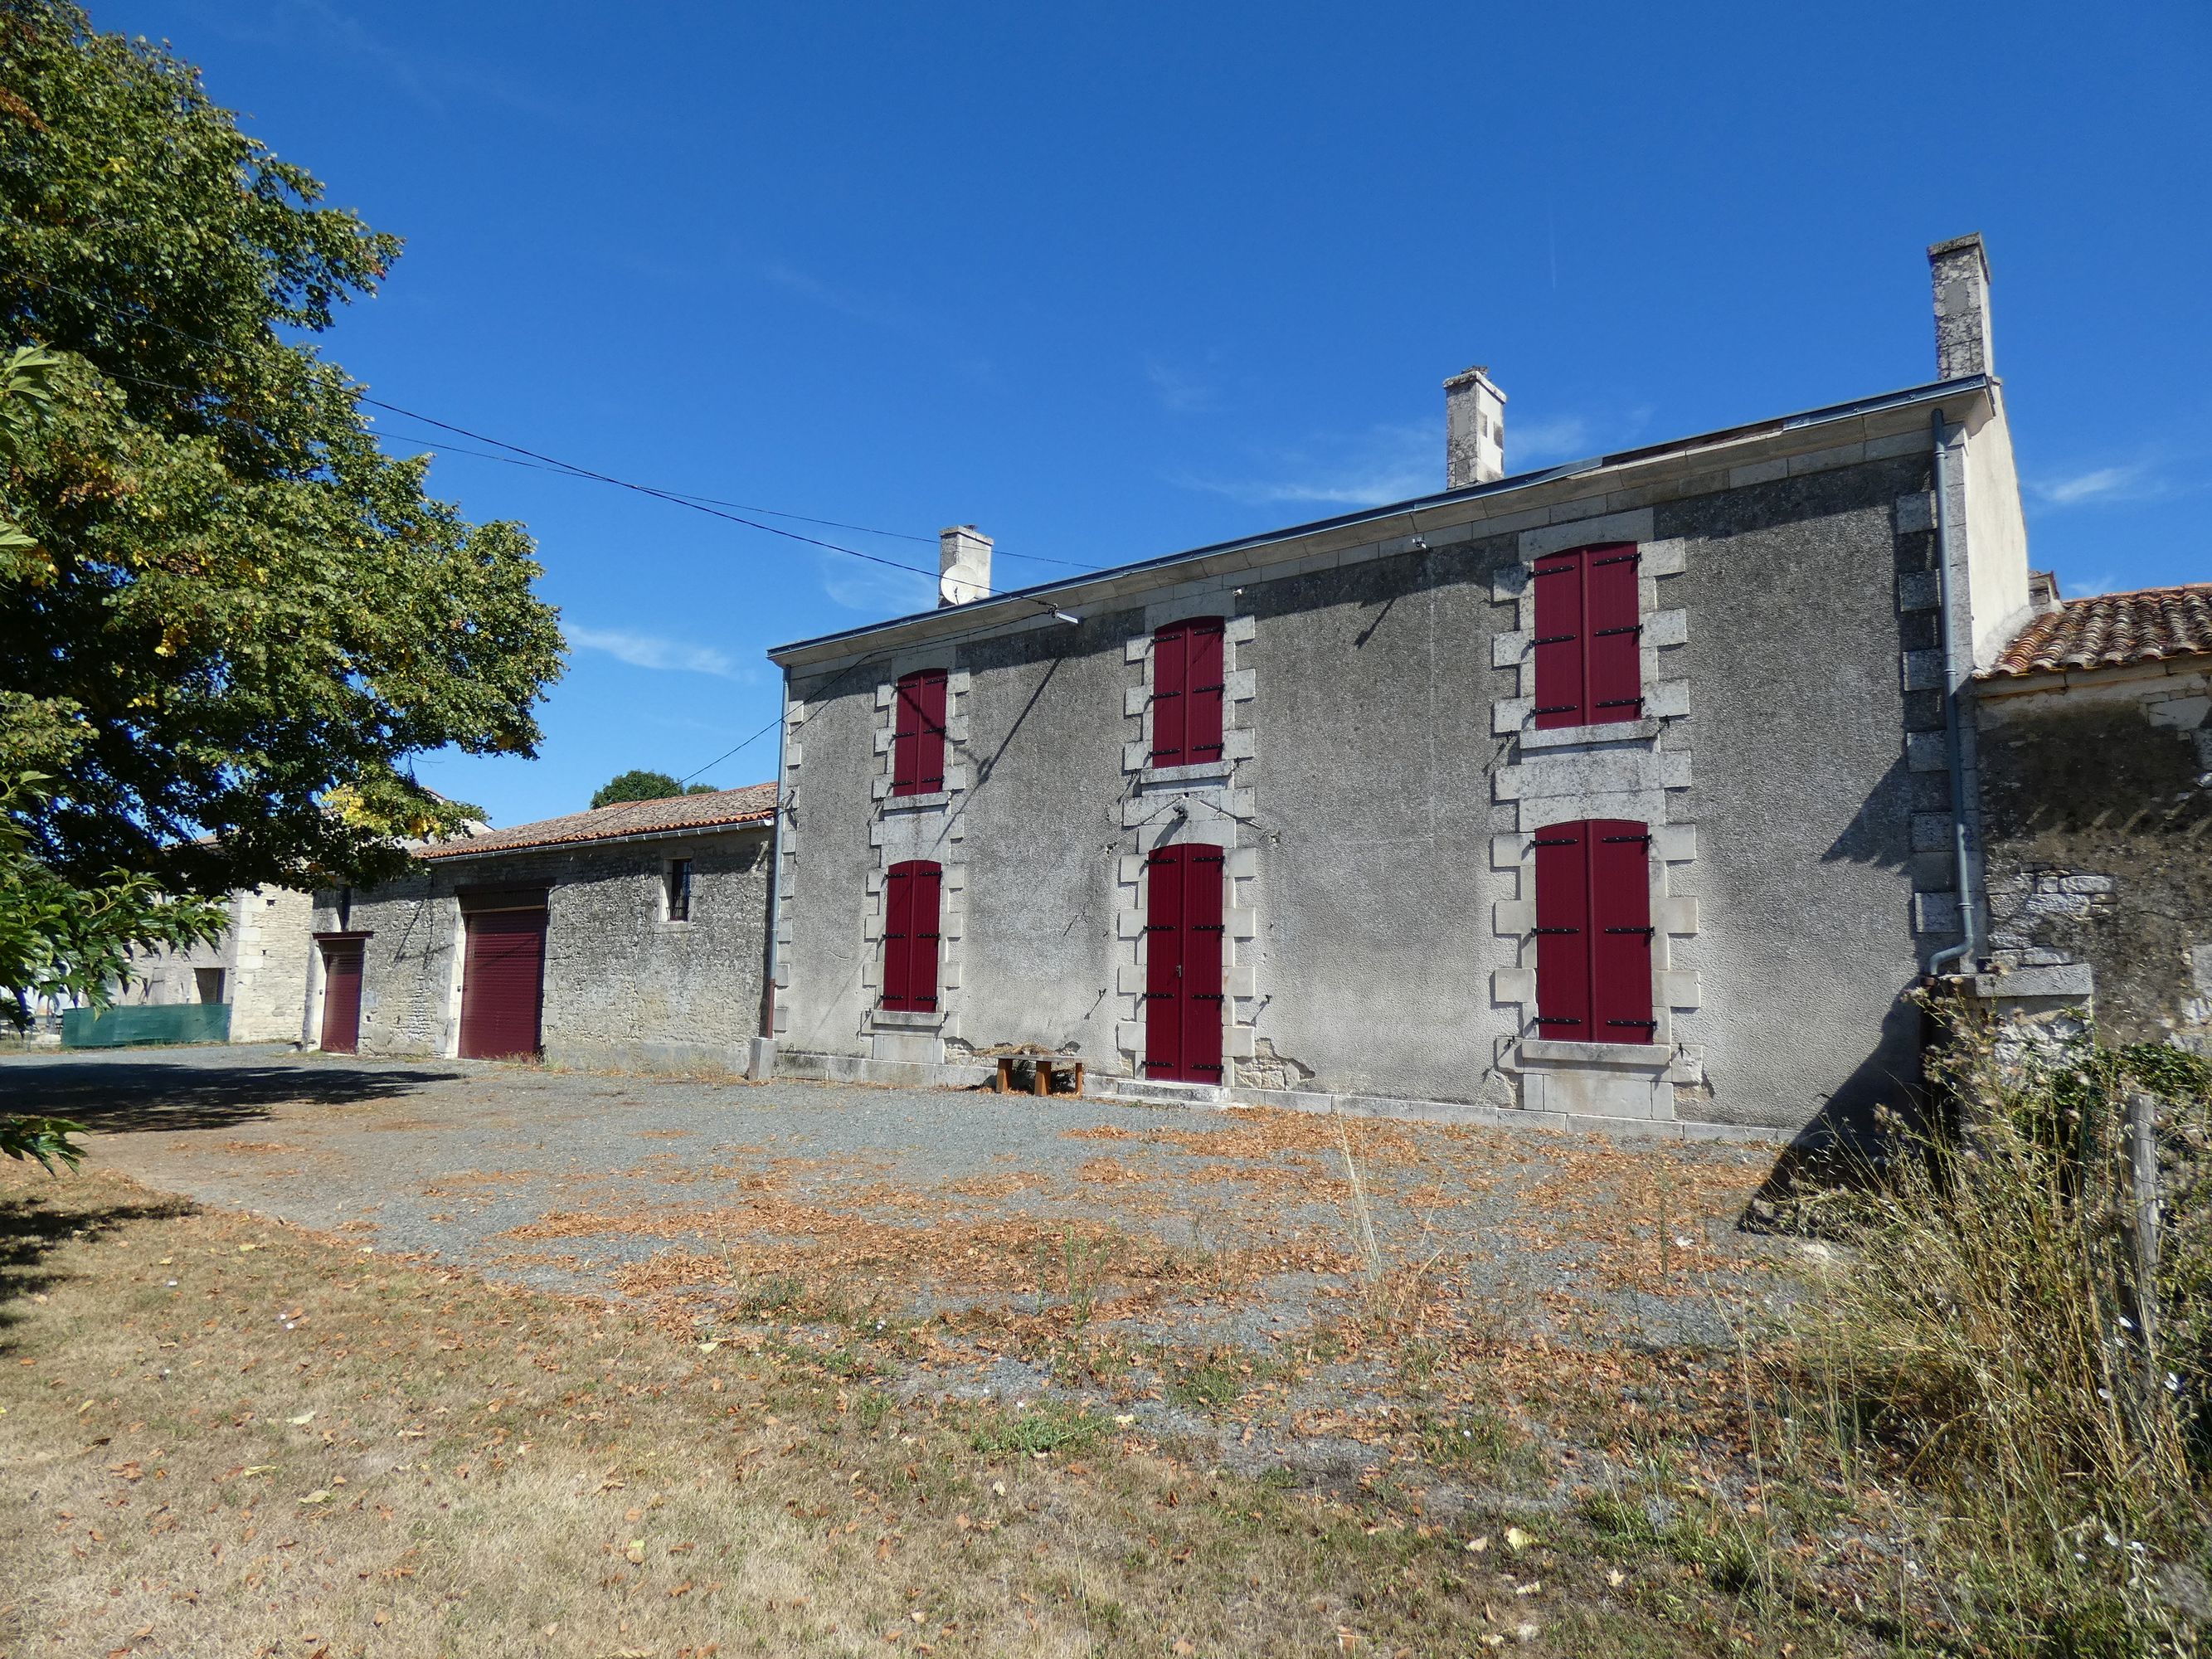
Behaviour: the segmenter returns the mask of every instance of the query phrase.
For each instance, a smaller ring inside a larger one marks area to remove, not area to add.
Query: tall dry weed
[[[2132,1214],[2123,1125],[2128,1091],[2156,1087],[2168,1146],[2203,1150],[2202,1126],[2212,1116],[2212,1067],[2081,1045],[2035,1055],[2001,1055],[1992,1031],[1956,1028],[1943,1077],[1958,1110],[1947,1133],[1922,1133],[1893,1121],[1880,1173],[1830,1206],[1854,1249],[1798,1318],[1803,1353],[1818,1389],[1837,1402],[1837,1454],[1865,1433],[1890,1449],[1905,1519],[1894,1540],[1901,1600],[1917,1602],[1971,1646],[1994,1652],[2129,1655],[2197,1652],[2205,1614],[2207,1481],[2198,1418],[2204,1382],[2205,1227],[2198,1171],[2174,1168],[2164,1183],[2169,1249],[2158,1278],[2169,1316],[2148,1352],[2127,1224]]]

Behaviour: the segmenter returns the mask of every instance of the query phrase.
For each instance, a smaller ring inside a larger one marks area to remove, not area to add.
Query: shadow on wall
[[[94,1131],[108,1133],[230,1127],[268,1116],[271,1108],[279,1104],[342,1105],[396,1098],[463,1074],[443,1072],[358,1068],[324,1062],[311,1065],[252,1063],[201,1065],[119,1060],[88,1062],[17,1061],[0,1067],[0,1111],[64,1116]]]
[[[1911,818],[1914,774],[1903,757],[1895,759],[1844,829],[1822,856],[1824,862],[1847,862],[1893,869],[1905,866],[1911,855]],[[1940,805],[1948,812],[1948,793]],[[1946,774],[1936,775],[1948,787]]]
[[[1926,1015],[1909,987],[1901,989],[1884,1024],[1882,1041],[1825,1102],[1818,1114],[1794,1137],[1751,1200],[1739,1223],[1750,1231],[1791,1230],[1800,1200],[1821,1192],[1857,1187],[1879,1168],[1892,1142],[1878,1121],[1886,1110],[1911,1126],[1923,1123],[1930,1102],[1920,1057],[1929,1036]]]

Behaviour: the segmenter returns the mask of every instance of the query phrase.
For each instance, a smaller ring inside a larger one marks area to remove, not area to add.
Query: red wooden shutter
[[[1179,623],[1158,630],[1154,636],[1153,663],[1152,763],[1158,767],[1185,764],[1189,677],[1189,637],[1188,629]]]
[[[1590,963],[1591,941],[1586,824],[1569,823],[1547,826],[1534,835],[1537,973],[1537,1035],[1544,1039],[1591,1042]]]
[[[541,908],[479,911],[465,916],[466,942],[459,1052],[465,1058],[502,1058],[536,1054],[539,1049],[547,913]]]
[[[1535,726],[1548,729],[1638,719],[1642,708],[1638,552],[1632,544],[1600,545],[1542,556],[1534,563],[1532,580],[1535,582],[1534,627]]]
[[[1632,821],[1597,820],[1548,826],[1536,833],[1537,1035],[1549,1040],[1648,1044],[1656,1031],[1653,1015],[1648,829]]]
[[[1189,619],[1158,629],[1154,636],[1152,764],[1158,766],[1194,764],[1222,757],[1225,684],[1224,623],[1218,617]]]
[[[1645,825],[1628,821],[1598,820],[1586,825],[1589,852],[1592,934],[1592,1040],[1646,1044],[1653,1040],[1652,937],[1650,896],[1649,832]]]
[[[1587,720],[1590,724],[1637,720],[1642,712],[1638,553],[1632,544],[1594,547],[1584,550],[1585,611],[1589,620]]]
[[[1536,560],[1532,576],[1535,587],[1534,628],[1535,726],[1541,730],[1585,724],[1585,623],[1581,559],[1571,552]]]
[[[325,977],[323,1010],[319,1046],[324,1052],[349,1054],[357,1053],[364,946],[356,943],[331,943],[323,946]]]
[[[892,794],[897,796],[937,793],[943,789],[947,675],[943,670],[929,670],[904,675],[897,683],[895,703]]]
[[[1223,1029],[1224,1019],[1224,855],[1218,847],[1180,843],[1158,848],[1147,860],[1146,1073],[1152,1079],[1212,1084],[1224,1082]]]
[[[941,866],[933,862],[909,860],[892,866],[886,878],[882,994],[880,1006],[886,1011],[931,1012],[938,1007],[938,964],[940,933]]]
[[[1225,686],[1224,624],[1221,618],[1194,619],[1182,624],[1185,631],[1185,678],[1183,761],[1186,765],[1216,761],[1222,757]]]

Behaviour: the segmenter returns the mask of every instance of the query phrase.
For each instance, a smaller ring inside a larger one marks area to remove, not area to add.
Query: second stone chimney
[[[1503,409],[1506,396],[1488,380],[1486,367],[1477,366],[1446,380],[1446,489],[1453,489],[1493,481],[1504,477]]]
[[[1929,248],[1936,334],[1938,380],[1946,380],[1974,374],[1994,373],[1990,330],[1990,268],[1981,236],[1978,232],[1936,244]]]
[[[962,605],[989,595],[993,540],[969,525],[946,527],[940,532],[940,583],[939,604],[940,607]]]

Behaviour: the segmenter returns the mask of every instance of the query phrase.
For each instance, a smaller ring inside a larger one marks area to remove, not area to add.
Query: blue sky
[[[93,6],[100,27],[169,40],[256,135],[408,247],[381,296],[346,313],[325,348],[383,399],[609,472],[660,486],[921,538],[811,532],[933,569],[939,527],[973,521],[999,538],[1000,585],[1158,554],[1442,487],[1442,379],[1479,361],[1509,392],[1508,467],[1517,470],[1926,381],[1934,376],[1924,246],[1972,228],[1990,240],[1996,337],[2027,488],[2033,557],[2072,592],[2212,578],[2203,516],[2212,464],[2212,128],[2203,103],[2212,10],[2201,5],[647,5],[137,0]],[[609,775],[634,765],[690,775],[775,714],[766,646],[928,605],[934,584],[617,490],[453,452],[477,447],[386,416],[395,448],[439,452],[433,486],[472,516],[526,521],[574,649],[537,762],[430,757],[423,777],[509,823],[578,808]],[[704,774],[726,787],[773,775],[766,739]]]

